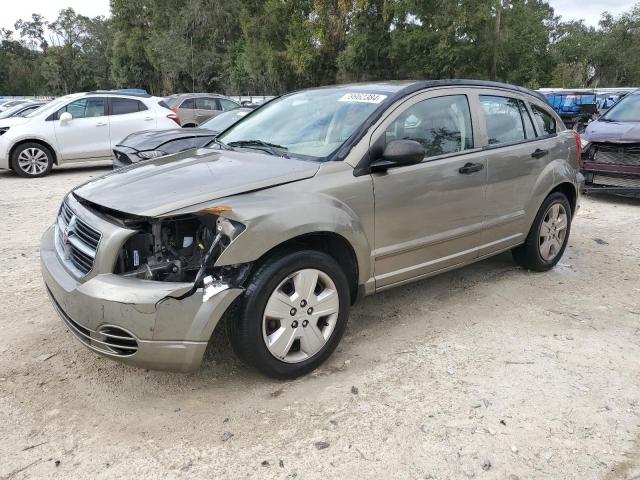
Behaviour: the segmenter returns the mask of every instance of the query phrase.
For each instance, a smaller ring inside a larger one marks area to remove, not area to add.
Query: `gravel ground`
[[[584,198],[565,256],[553,271],[539,275],[515,267],[508,253],[466,268],[365,299],[354,308],[343,344],[322,369],[297,381],[277,382],[259,376],[235,360],[222,330],[217,332],[202,369],[190,375],[137,370],[94,355],[68,335],[49,303],[40,277],[38,251],[40,235],[52,221],[65,191],[106,169],[77,167],[56,170],[46,179],[23,180],[7,172],[0,173],[2,227],[0,245],[2,298],[0,328],[0,478],[296,478],[301,479],[360,478],[462,479],[467,478],[640,479],[640,202],[612,197]]]

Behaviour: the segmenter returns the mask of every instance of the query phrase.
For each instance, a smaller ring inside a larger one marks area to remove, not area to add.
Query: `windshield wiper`
[[[221,149],[228,150],[234,150],[230,146],[220,140],[216,137],[214,137],[214,138],[208,145],[212,144],[210,143],[214,143],[217,145],[221,147]]]
[[[261,147],[273,155],[282,157],[289,158],[285,153],[280,153],[275,149],[280,149],[288,152],[288,148],[283,146],[271,143],[256,139],[253,140],[245,140],[230,142],[228,145],[232,147]]]

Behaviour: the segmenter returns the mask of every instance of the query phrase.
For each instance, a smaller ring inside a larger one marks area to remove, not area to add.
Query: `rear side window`
[[[193,98],[189,98],[189,99],[184,100],[179,107],[181,109],[195,109],[195,102]]]
[[[147,107],[143,103],[138,100],[133,99],[117,98],[111,98],[111,115],[120,115],[132,113],[147,110]]]
[[[417,141],[425,147],[426,157],[432,157],[459,152],[473,148],[473,137],[470,110],[466,95],[451,95],[424,100],[406,109],[385,131],[385,142],[401,139],[409,139]]]
[[[547,112],[541,108],[535,105],[531,105],[534,116],[542,135],[550,135],[555,134],[557,130],[555,118]]]
[[[215,110],[219,110],[216,98],[204,97],[197,97],[195,100],[196,109],[212,111]]]
[[[480,95],[480,101],[481,107],[485,117],[489,145],[507,144],[524,141],[526,138],[521,108],[518,100],[510,97],[492,96]]]

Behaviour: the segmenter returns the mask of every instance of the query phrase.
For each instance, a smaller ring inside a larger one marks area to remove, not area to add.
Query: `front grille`
[[[84,221],[80,219],[65,201],[62,203],[57,220],[55,238],[56,249],[59,256],[63,261],[69,267],[80,276],[84,276],[91,271],[101,237],[101,233],[90,226]]]
[[[596,174],[593,179],[593,184],[599,185],[603,185],[615,187],[640,188],[640,177],[618,177]]]
[[[623,144],[601,143],[594,143],[589,150],[587,160],[594,163],[637,166],[640,166],[640,144]]]
[[[127,331],[119,327],[110,325],[100,326],[96,332],[79,324],[69,317],[62,309],[53,296],[51,292],[47,289],[53,305],[70,332],[82,343],[91,349],[101,353],[114,356],[125,357],[134,355],[138,349],[138,343],[135,337]]]

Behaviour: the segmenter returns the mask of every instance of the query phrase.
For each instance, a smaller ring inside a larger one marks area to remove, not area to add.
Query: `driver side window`
[[[83,99],[75,100],[56,112],[56,119],[59,119],[62,113],[67,112],[71,114],[74,119],[95,117],[106,116],[106,99],[102,98],[91,98],[89,99],[85,98]]]
[[[385,145],[394,140],[406,139],[415,140],[424,146],[427,158],[465,151],[474,147],[470,109],[466,95],[451,95],[424,100],[406,109],[385,131]]]

